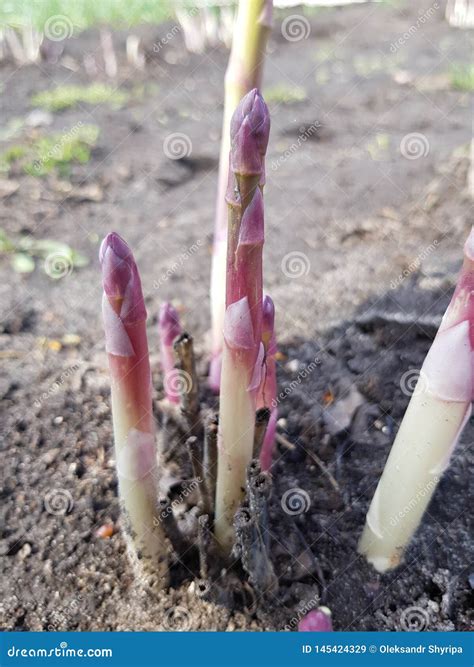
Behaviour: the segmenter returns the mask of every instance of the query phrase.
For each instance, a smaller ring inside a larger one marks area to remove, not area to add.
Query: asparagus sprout
[[[178,392],[173,389],[173,382],[170,382],[175,371],[175,355],[173,345],[174,341],[181,333],[181,328],[177,311],[170,303],[166,302],[161,305],[159,315],[158,325],[160,342],[161,362],[166,396],[171,403],[179,404],[180,400],[180,396]]]
[[[161,524],[157,519],[157,462],[154,419],[152,409],[152,389],[146,329],[146,312],[138,270],[130,248],[118,234],[111,233],[103,241],[100,250],[103,285],[103,319],[111,379],[112,409],[116,460],[121,506],[124,518],[129,552],[143,582],[152,589],[162,588],[168,584],[167,543]]]
[[[396,567],[419,524],[443,471],[447,468],[453,450],[471,413],[474,396],[474,228],[464,246],[464,262],[455,291],[434,341],[423,364],[418,381],[393,445],[367,515],[366,523],[358,550],[381,572]]]
[[[220,387],[225,305],[225,283],[227,248],[227,217],[226,192],[229,174],[230,126],[232,116],[239,102],[251,89],[260,87],[261,83],[265,50],[271,27],[273,1],[269,0],[253,0],[249,2],[239,2],[230,57],[225,79],[225,97],[216,212],[211,280],[212,354],[209,375],[209,385],[217,393]]]
[[[241,500],[245,485],[246,469],[252,456],[253,448],[257,391],[260,385],[264,351],[262,340],[262,255],[264,239],[264,219],[262,189],[264,181],[264,158],[269,136],[270,122],[268,110],[263,99],[257,90],[253,90],[242,99],[233,116],[231,123],[231,146],[229,184],[227,195],[229,219],[226,288],[226,310],[224,324],[224,344],[220,398],[218,463],[215,528],[216,537],[223,548],[230,551],[234,538],[233,517]]]
[[[298,624],[298,631],[307,632],[328,632],[333,630],[332,623],[332,615],[330,609],[324,606],[322,606],[317,609],[312,610],[305,615]]]
[[[262,470],[268,470],[271,465],[275,439],[277,416],[277,405],[276,401],[277,393],[276,364],[275,356],[276,354],[276,341],[274,331],[275,308],[272,300],[267,294],[263,301],[263,311],[262,340],[265,352],[265,362],[263,370],[262,379],[257,401],[257,408],[268,407],[271,411],[259,457]]]

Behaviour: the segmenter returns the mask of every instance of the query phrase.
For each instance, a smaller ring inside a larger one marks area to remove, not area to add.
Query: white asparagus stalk
[[[369,509],[364,530],[359,545],[359,550],[380,573],[393,568],[400,563],[404,551],[415,533],[443,472],[447,467],[454,448],[471,413],[474,387],[474,229],[464,247],[464,263],[455,292],[420,372],[420,376],[400,427]]]
[[[104,239],[100,252],[104,290],[103,299],[103,319],[111,379],[112,409],[116,463],[121,507],[124,520],[128,551],[140,581],[149,590],[159,590],[168,584],[167,542],[163,528],[158,519],[157,504],[157,458],[154,421],[152,407],[151,379],[146,330],[146,313],[139,275],[131,250],[119,235],[112,233]]]
[[[263,362],[263,345],[256,363],[254,354],[255,344],[248,300],[246,296],[227,308],[224,326],[224,347],[222,363],[221,394],[219,420],[219,435],[218,466],[216,492],[215,531],[216,538],[226,552],[230,552],[234,539],[233,519],[243,495],[247,467],[252,457],[253,450],[256,400],[255,392],[260,383],[260,374],[258,370]],[[253,376],[255,367],[258,377]]]

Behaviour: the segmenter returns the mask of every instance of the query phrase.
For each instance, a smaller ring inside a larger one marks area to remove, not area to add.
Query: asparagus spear
[[[398,565],[405,549],[413,536],[443,472],[447,467],[454,448],[471,413],[474,396],[474,228],[464,246],[464,262],[453,297],[422,367],[419,379],[403,419],[368,512],[366,523],[359,545],[359,550],[378,571],[383,572]]]
[[[252,89],[260,87],[266,46],[271,27],[273,0],[242,0],[238,5],[238,11],[233,33],[233,43],[225,80],[225,93],[224,112],[219,170],[211,280],[212,352],[209,376],[210,387],[215,391],[219,392],[221,371],[225,304],[225,282],[227,247],[227,216],[226,193],[229,172],[230,126],[232,115],[242,97]]]
[[[234,539],[233,518],[243,494],[247,466],[252,456],[255,423],[256,395],[260,383],[264,352],[262,342],[262,254],[264,238],[264,222],[262,189],[264,181],[264,159],[269,136],[270,122],[268,110],[263,99],[257,90],[252,90],[241,101],[232,118],[229,186],[227,193],[229,221],[226,287],[226,310],[224,324],[224,345],[219,422],[219,441],[215,528],[216,537],[225,551],[230,551]]]
[[[116,460],[121,506],[125,523],[128,550],[140,578],[147,587],[158,589],[168,584],[167,543],[162,526],[157,519],[157,464],[154,421],[152,409],[151,377],[146,330],[146,312],[138,270],[130,248],[118,234],[110,233],[103,241],[100,250],[103,286],[103,319],[111,379],[112,409]]]
[[[309,611],[301,620],[298,625],[298,631],[303,632],[329,632],[333,630],[332,623],[332,615],[330,609],[324,606],[319,607],[319,608]]]
[[[178,313],[170,303],[166,302],[161,305],[159,315],[158,325],[160,341],[161,363],[164,381],[164,387],[167,399],[172,403],[179,404],[180,400],[179,392],[174,389],[172,380],[175,369],[175,355],[173,345],[174,341],[181,333],[181,328]]]
[[[265,362],[263,372],[262,382],[259,391],[257,402],[257,408],[267,407],[271,410],[269,419],[259,457],[262,470],[269,470],[271,463],[275,441],[275,437],[277,417],[277,404],[276,400],[277,394],[276,363],[275,357],[276,353],[276,340],[274,330],[275,308],[272,300],[267,294],[263,301],[263,311],[262,340],[265,352]]]

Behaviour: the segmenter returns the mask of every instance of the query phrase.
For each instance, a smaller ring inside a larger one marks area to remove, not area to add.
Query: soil
[[[305,608],[320,601],[331,608],[336,630],[392,630],[396,629],[465,630],[472,628],[473,572],[468,506],[472,493],[472,420],[466,429],[401,567],[380,577],[355,551],[367,508],[409,398],[403,378],[407,371],[419,369],[451,295],[460,261],[462,244],[469,230],[469,94],[453,88],[448,74],[453,64],[468,61],[467,36],[444,21],[442,8],[394,50],[391,46],[417,21],[419,10],[407,4],[396,8],[374,4],[321,11],[309,16],[309,37],[290,43],[281,34],[281,16],[275,24],[265,75],[266,84],[302,85],[308,98],[303,103],[271,104],[272,129],[267,168],[265,278],[278,312],[280,405],[279,442],[275,453],[269,527],[276,566],[282,580],[280,595],[259,599],[253,607],[245,599],[231,608],[201,598],[193,572],[176,566],[171,589],[153,601],[135,588],[120,529],[113,456],[107,366],[100,321],[99,239],[112,229],[123,235],[133,248],[141,271],[150,316],[149,333],[157,401],[161,395],[156,319],[159,303],[170,298],[180,308],[185,326],[194,335],[202,377],[206,370],[210,249],[226,52],[218,48],[199,56],[186,53],[179,33],[163,48],[153,50],[171,26],[142,30],[148,56],[145,71],[137,72],[120,59],[120,85],[130,90],[143,83],[144,93],[119,110],[83,107],[54,114],[51,130],[60,130],[79,121],[97,123],[102,134],[90,163],[71,170],[74,187],[95,186],[99,201],[66,197],[53,177],[41,179],[15,174],[18,190],[0,200],[1,226],[12,239],[24,233],[65,241],[90,259],[90,264],[53,281],[40,268],[26,276],[12,272],[8,258],[0,258],[2,315],[0,326],[2,424],[1,627],[24,630],[174,630],[293,629]],[[61,83],[89,83],[80,59],[98,48],[97,35],[92,30],[68,42],[61,63],[24,66],[2,63],[2,122],[30,113],[30,95]],[[192,152],[183,160],[168,160],[162,149],[165,139],[176,131],[191,138]],[[300,515],[282,512],[282,497],[291,489],[302,490],[309,502]],[[423,157],[407,160],[399,146],[411,132],[423,135]],[[98,528],[113,525],[111,538],[98,537]],[[335,408],[344,429],[334,428]]]

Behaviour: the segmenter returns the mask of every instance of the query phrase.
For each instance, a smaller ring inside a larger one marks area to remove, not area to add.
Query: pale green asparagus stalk
[[[215,536],[225,551],[230,552],[234,540],[233,519],[242,497],[247,467],[251,459],[253,449],[257,390],[260,386],[264,352],[262,340],[262,254],[264,239],[264,220],[262,188],[264,180],[264,158],[268,141],[270,123],[268,110],[263,99],[256,89],[244,97],[235,111],[231,124],[231,144],[229,184],[227,195],[229,214],[226,290],[226,311],[224,323],[224,345],[220,401],[215,526]]]
[[[447,467],[454,448],[471,413],[474,396],[474,229],[464,247],[464,263],[455,292],[421,370],[419,379],[399,429],[367,515],[367,520],[358,549],[380,573],[395,567],[400,563],[404,551],[417,529],[441,476]]]
[[[209,385],[215,392],[219,391],[221,370],[225,305],[225,285],[227,246],[227,212],[226,193],[229,172],[230,124],[232,116],[240,100],[251,90],[261,86],[264,59],[267,42],[271,27],[273,0],[240,0],[234,27],[231,53],[225,79],[225,97],[217,196],[213,254],[211,272],[212,352],[209,376]]]

